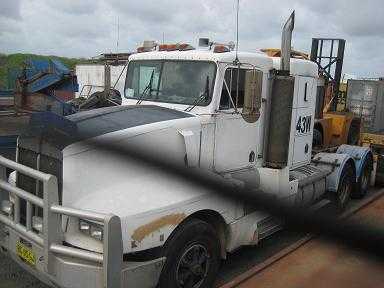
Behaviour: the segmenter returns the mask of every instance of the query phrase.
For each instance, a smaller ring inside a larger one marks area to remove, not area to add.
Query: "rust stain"
[[[176,214],[172,214],[161,217],[150,222],[137,228],[133,233],[132,235],[132,239],[138,242],[140,242],[146,237],[155,231],[161,229],[162,227],[169,226],[175,226],[181,222],[187,216],[183,213],[178,213]]]

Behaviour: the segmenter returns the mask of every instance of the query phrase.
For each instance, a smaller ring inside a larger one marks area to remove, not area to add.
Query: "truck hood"
[[[185,183],[163,171],[154,168],[113,151],[109,151],[90,145],[88,139],[99,141],[106,144],[113,143],[124,149],[128,148],[132,151],[139,151],[158,158],[161,157],[178,165],[196,167],[198,166],[201,124],[199,118],[186,113],[156,106],[128,106],[128,108],[114,112],[102,113],[90,115],[76,115],[72,117],[71,121],[77,121],[78,130],[84,129],[80,135],[87,136],[63,149],[63,205],[83,209],[87,209],[104,213],[112,213],[122,217],[135,216],[167,208],[183,202],[193,201],[201,195],[191,184],[187,189]]]

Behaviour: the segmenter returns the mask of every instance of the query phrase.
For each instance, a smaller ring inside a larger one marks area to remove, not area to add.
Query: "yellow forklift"
[[[340,82],[344,57],[345,43],[345,39],[325,38],[313,38],[310,59],[318,65],[320,79],[318,85],[318,90],[315,119],[313,145],[315,150],[331,149],[342,144],[358,145],[361,126],[361,119],[357,117],[351,112],[346,111],[345,106],[346,96],[344,84]]]
[[[340,83],[344,56],[345,44],[345,39],[325,38],[312,38],[311,55],[298,51],[292,50],[291,54],[291,58],[310,60],[317,64],[320,78],[317,89],[317,97],[313,141],[313,151],[318,152],[322,150],[327,150],[335,148],[342,144],[358,145],[361,126],[361,120],[352,113],[346,111],[345,107],[346,87],[345,83]],[[260,49],[270,57],[280,57],[281,53],[280,49],[272,48]]]

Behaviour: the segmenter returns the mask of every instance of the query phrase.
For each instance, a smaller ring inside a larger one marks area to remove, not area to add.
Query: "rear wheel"
[[[176,232],[167,243],[164,252],[167,259],[160,277],[159,284],[159,288],[207,288],[212,287],[220,264],[220,245],[219,239],[213,227],[206,222],[196,219],[191,219],[178,228]]]
[[[352,193],[353,193],[355,182],[355,173],[353,167],[351,163],[347,163],[344,167],[342,171],[335,199],[335,203],[339,211],[344,211],[350,199]]]
[[[319,130],[315,128],[313,131],[313,147],[316,148],[321,148],[323,145],[323,136],[320,130]]]
[[[369,186],[371,175],[373,168],[373,160],[371,155],[369,155],[366,159],[363,165],[361,175],[358,180],[358,186],[357,188],[352,195],[353,198],[362,198],[366,195],[369,188]]]

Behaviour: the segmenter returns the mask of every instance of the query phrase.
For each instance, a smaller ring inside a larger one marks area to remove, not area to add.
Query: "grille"
[[[40,153],[40,162],[38,158],[39,153],[29,149],[21,148],[19,145],[18,154],[18,161],[19,163],[37,170],[56,176],[58,180],[59,198],[60,205],[62,198],[62,161],[52,157]],[[27,191],[34,194],[39,197],[43,198],[43,184],[40,182],[37,190],[37,185],[36,180],[28,176],[21,173],[17,173],[17,187]],[[20,220],[21,224],[26,225],[26,201],[20,198]],[[41,208],[35,207],[34,215],[42,216],[43,212]]]

